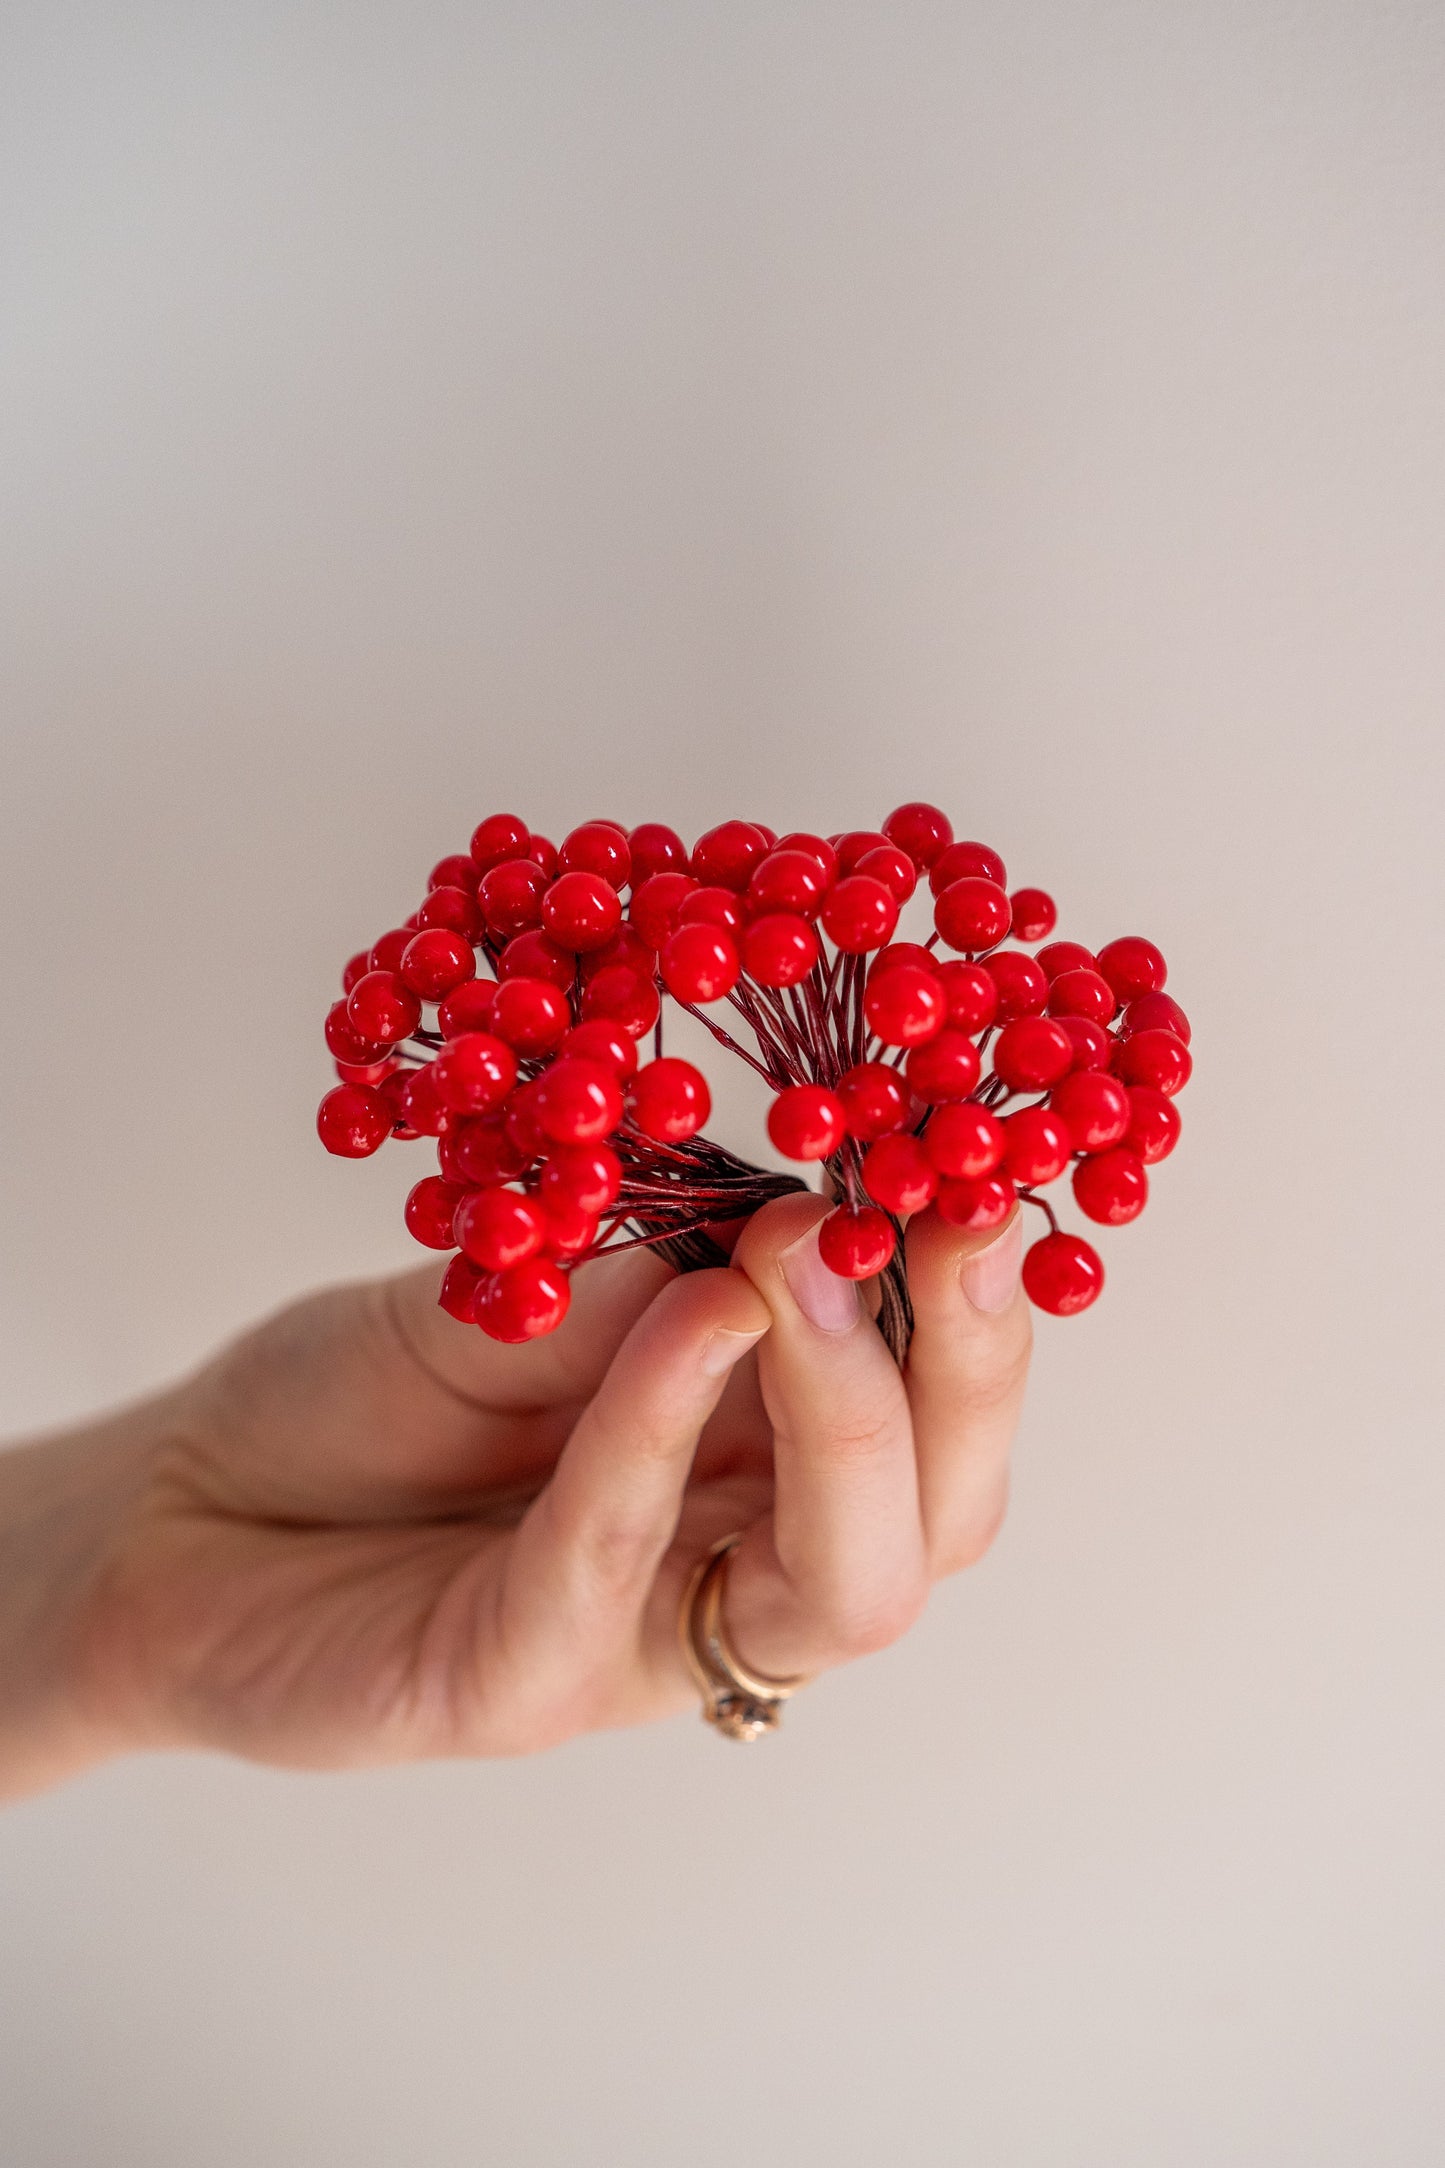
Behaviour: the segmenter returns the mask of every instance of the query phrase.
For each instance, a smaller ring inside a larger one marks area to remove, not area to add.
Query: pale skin
[[[923,1213],[906,1234],[916,1336],[901,1374],[856,1290],[821,1267],[813,1233],[827,1205],[799,1193],[772,1202],[743,1231],[730,1268],[675,1276],[645,1251],[579,1270],[571,1315],[551,1340],[503,1348],[436,1307],[440,1266],[311,1296],[260,1325],[172,1390],[96,1423],[0,1453],[0,1799],[37,1791],[117,1754],[148,1748],[216,1748],[271,1764],[314,1769],[538,1751],[582,1732],[642,1723],[699,1705],[676,1635],[679,1603],[691,1570],[718,1536],[742,1531],[726,1585],[725,1623],[742,1659],[768,1676],[812,1675],[889,1645],[918,1619],[934,1582],[979,1560],[1001,1524],[1030,1348],[1029,1307],[1018,1286],[1019,1215],[999,1234],[966,1235]]]

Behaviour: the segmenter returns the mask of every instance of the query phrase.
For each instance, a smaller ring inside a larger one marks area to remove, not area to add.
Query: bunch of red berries
[[[883,1329],[901,1357],[912,1322],[898,1239],[903,1219],[931,1205],[950,1224],[980,1231],[1001,1224],[1021,1199],[1049,1223],[1025,1256],[1024,1287],[1037,1306],[1063,1316],[1087,1308],[1103,1287],[1103,1265],[1090,1243],[1061,1229],[1042,1190],[1071,1169],[1075,1200],[1089,1220],[1118,1226],[1144,1210],[1150,1165],[1171,1152],[1181,1129],[1174,1099],[1191,1074],[1189,1020],[1165,989],[1166,960],[1149,940],[1124,936],[1095,952],[1051,936],[1056,907],[1040,888],[1007,889],[1004,862],[983,844],[958,840],[936,807],[910,802],[873,831],[822,838],[730,819],[687,848],[670,827],[586,821],[557,848],[509,814],[479,824],[468,851],[439,861],[419,911],[349,962],[325,1032],[342,1081],[321,1101],[317,1128],[328,1151],[361,1158],[389,1139],[435,1138],[440,1169],[410,1190],[405,1222],[424,1246],[457,1252],[442,1282],[443,1307],[506,1342],[553,1331],[568,1310],[570,1269],[604,1251],[656,1245],[681,1268],[722,1261],[739,1223],[769,1198],[805,1185],[739,1159],[702,1134],[712,1101],[696,1066],[663,1053],[663,998],[668,995],[771,1086],[768,1133],[783,1156],[822,1165],[837,1204],[819,1230],[823,1258],[840,1276],[881,1279]],[[926,941],[895,940],[900,914],[926,876],[934,928]],[[720,1004],[748,1029],[748,1047],[708,1011]]]

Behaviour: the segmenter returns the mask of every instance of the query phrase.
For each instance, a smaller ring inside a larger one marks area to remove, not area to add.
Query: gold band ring
[[[679,1616],[679,1636],[685,1659],[702,1696],[702,1717],[727,1737],[748,1741],[778,1728],[782,1703],[808,1681],[805,1676],[773,1679],[743,1664],[732,1645],[723,1624],[722,1605],[730,1556],[742,1538],[736,1533],[719,1539],[694,1569],[684,1594]]]

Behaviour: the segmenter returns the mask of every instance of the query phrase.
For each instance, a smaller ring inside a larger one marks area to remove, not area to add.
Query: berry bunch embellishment
[[[626,1247],[655,1246],[682,1270],[722,1262],[739,1223],[771,1198],[808,1185],[742,1160],[705,1135],[712,1100],[701,1070],[664,1050],[666,1004],[685,1010],[772,1090],[766,1130],[781,1156],[818,1167],[835,1205],[819,1232],[823,1259],[842,1277],[880,1279],[882,1331],[901,1360],[913,1322],[899,1237],[907,1217],[932,1206],[947,1223],[981,1231],[1001,1224],[1019,1202],[1040,1212],[1046,1229],[1025,1254],[1023,1285],[1036,1306],[1061,1316],[1087,1309],[1103,1288],[1103,1264],[1090,1241],[1062,1229],[1046,1190],[1067,1176],[1083,1217],[1109,1227],[1133,1221],[1148,1202],[1149,1168],[1172,1152],[1181,1128],[1175,1099],[1191,1075],[1190,1022],[1166,988],[1166,959],[1150,940],[1128,935],[1095,950],[1054,938],[1056,906],[1041,888],[1008,888],[1004,862],[985,844],[959,840],[938,808],[910,802],[873,830],[824,837],[729,819],[688,847],[670,827],[586,821],[556,847],[507,813],[482,820],[468,849],[438,862],[419,910],[349,961],[324,1030],[340,1081],[320,1102],[317,1130],[329,1152],[364,1158],[389,1140],[435,1140],[438,1168],[409,1191],[405,1224],[423,1246],[453,1253],[439,1298],[450,1314],[510,1343],[550,1333],[566,1314],[575,1267]],[[897,939],[901,913],[930,904],[932,925],[924,940]]]

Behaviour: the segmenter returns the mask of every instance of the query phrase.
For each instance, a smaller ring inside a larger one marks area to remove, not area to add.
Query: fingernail
[[[1009,1307],[1019,1283],[1022,1258],[1022,1215],[1016,1211],[1008,1227],[987,1246],[967,1257],[960,1267],[960,1284],[969,1302],[982,1313],[995,1314]]]
[[[718,1327],[710,1335],[699,1356],[699,1367],[707,1376],[720,1377],[727,1375],[745,1353],[763,1337],[767,1327],[754,1331],[744,1331]]]
[[[815,1228],[781,1254],[779,1262],[783,1277],[800,1310],[820,1331],[840,1335],[855,1326],[863,1315],[858,1283],[835,1274],[821,1259],[818,1232]]]

